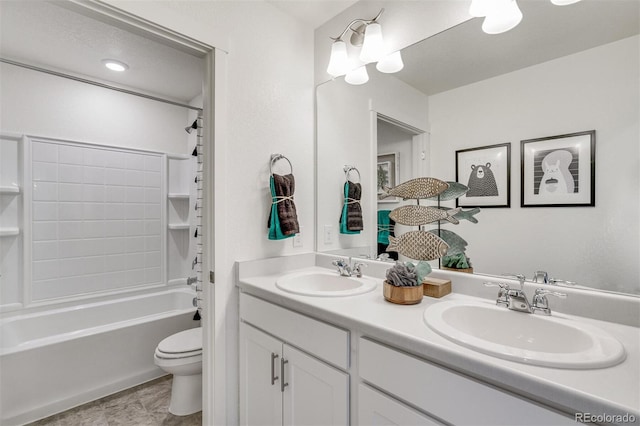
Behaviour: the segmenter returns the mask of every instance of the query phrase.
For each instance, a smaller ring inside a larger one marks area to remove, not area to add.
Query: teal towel
[[[277,203],[278,199],[276,193],[274,179],[273,174],[270,178],[270,188],[272,199],[272,204],[269,219],[269,227],[268,238],[271,240],[280,240],[292,237],[296,234],[285,235],[282,231],[280,220],[278,213],[278,207]]]
[[[348,225],[348,221],[350,216],[349,213],[350,189],[352,189],[352,193],[354,188],[350,188],[349,181],[346,181],[344,187],[344,200],[340,220],[340,226],[339,226],[341,234],[360,234],[362,230],[350,230]]]
[[[391,221],[389,217],[391,210],[379,210],[377,213],[377,221],[378,225],[377,242],[380,244],[389,245],[389,238],[391,231]]]

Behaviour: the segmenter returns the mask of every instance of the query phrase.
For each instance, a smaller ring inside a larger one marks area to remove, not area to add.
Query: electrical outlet
[[[324,244],[332,244],[334,240],[334,232],[333,225],[324,225]]]
[[[292,240],[293,240],[293,246],[294,248],[303,247],[303,241],[302,237],[303,227],[300,227],[299,232],[300,233],[295,234],[295,235]]]

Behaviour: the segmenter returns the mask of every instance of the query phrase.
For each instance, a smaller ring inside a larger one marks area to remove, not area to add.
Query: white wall
[[[623,40],[433,96],[428,99],[431,127],[432,174],[449,181],[455,178],[455,150],[507,142],[511,142],[511,208],[483,209],[478,216],[479,224],[462,223],[456,231],[469,242],[468,253],[477,271],[498,274],[508,271],[529,275],[533,272],[531,259],[540,259],[534,268],[548,271],[553,277],[573,280],[611,290],[640,292],[639,247],[639,128],[639,36]],[[596,129],[596,207],[548,208],[520,208],[520,140],[584,131]],[[587,268],[583,265],[602,265]]]
[[[370,75],[370,83],[359,86],[351,86],[340,79],[320,85],[317,89],[317,217],[317,250],[322,252],[358,248],[362,249],[349,251],[354,255],[367,254],[371,247],[376,247],[377,217],[373,214],[377,211],[376,166],[377,112],[416,128],[427,130],[427,97],[391,75],[381,74],[374,71]],[[363,208],[364,231],[357,235],[338,235],[338,223],[343,200],[343,187],[345,179],[343,168],[345,164],[356,166],[360,172],[363,186],[361,203]],[[335,232],[333,241],[325,244],[324,231],[326,225],[332,225]],[[392,98],[389,93],[395,94]]]
[[[0,120],[2,131],[114,146],[173,153],[187,153],[187,135],[183,128],[188,124],[188,110],[183,108],[38,72],[2,63],[0,67]]]
[[[224,175],[224,183],[216,185],[215,197],[216,205],[216,221],[223,224],[227,235],[216,235],[216,244],[223,248],[216,266],[215,302],[217,307],[215,329],[215,419],[203,419],[205,423],[234,424],[238,423],[237,348],[237,291],[235,287],[234,261],[270,257],[314,250],[314,219],[313,30],[264,1],[155,1],[107,0],[109,4],[210,45],[226,51],[224,68],[215,82],[217,93],[226,93],[226,105],[215,105],[226,118],[218,124],[217,151],[220,155],[216,160],[216,174]],[[291,239],[270,242],[267,238],[267,222],[270,199],[268,192],[268,176],[269,158],[272,153],[282,153],[292,161],[296,180],[295,198],[303,243],[302,248],[293,248]]]

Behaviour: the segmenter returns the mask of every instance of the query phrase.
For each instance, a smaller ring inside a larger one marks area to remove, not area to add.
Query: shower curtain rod
[[[146,94],[95,81],[48,69],[15,61],[0,57],[0,62],[28,69],[68,79],[120,92],[144,98],[169,104],[176,106],[182,107],[200,112],[203,112],[202,108],[197,107]]]

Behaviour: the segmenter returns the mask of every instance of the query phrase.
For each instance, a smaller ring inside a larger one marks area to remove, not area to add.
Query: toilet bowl
[[[155,350],[154,359],[156,365],[168,373],[173,375],[169,412],[178,416],[183,416],[195,413],[202,410],[202,327],[197,327],[171,335],[160,342]]]

